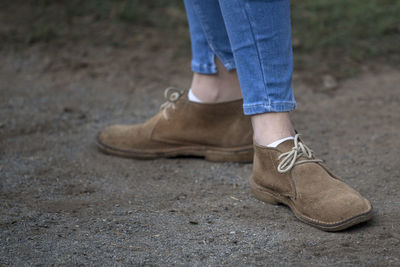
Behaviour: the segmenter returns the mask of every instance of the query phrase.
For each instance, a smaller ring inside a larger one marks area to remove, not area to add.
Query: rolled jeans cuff
[[[286,112],[294,110],[296,107],[296,102],[276,102],[272,103],[260,103],[243,105],[244,114],[247,115],[253,115],[265,113],[280,112]]]
[[[216,66],[215,63],[211,63],[203,64],[197,62],[193,60],[192,59],[191,65],[192,71],[197,73],[204,74],[216,74],[218,71]],[[235,65],[233,61],[223,60],[221,60],[226,69],[229,71],[236,69]]]

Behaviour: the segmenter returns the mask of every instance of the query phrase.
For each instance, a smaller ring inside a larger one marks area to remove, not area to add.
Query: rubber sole
[[[169,158],[183,156],[189,156],[202,157],[206,160],[214,162],[228,162],[251,163],[253,160],[254,153],[252,144],[247,146],[231,148],[225,148],[205,146],[182,146],[166,150],[159,151],[155,150],[123,150],[109,146],[101,142],[97,136],[96,141],[97,147],[102,151],[108,154],[131,158],[142,159]]]
[[[345,220],[332,223],[326,223],[318,221],[307,216],[301,213],[296,209],[294,204],[291,200],[286,197],[282,196],[256,184],[251,178],[250,180],[251,191],[256,198],[267,203],[275,205],[283,204],[289,207],[297,218],[301,221],[322,230],[334,232],[343,230],[355,225],[370,220],[373,214],[372,211],[372,207],[368,212],[349,218]]]

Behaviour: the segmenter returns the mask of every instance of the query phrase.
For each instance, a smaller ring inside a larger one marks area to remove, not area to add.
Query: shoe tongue
[[[278,145],[276,148],[277,149],[281,152],[283,153],[288,151],[292,149],[294,146],[294,141],[292,138],[291,140],[287,140]]]

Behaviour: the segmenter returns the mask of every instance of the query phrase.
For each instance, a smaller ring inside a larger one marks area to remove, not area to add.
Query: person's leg
[[[291,84],[292,70],[292,60],[290,28],[290,13],[288,9],[289,1],[252,1],[251,6],[258,5],[261,9],[257,10],[258,6],[252,9],[256,14],[245,14],[243,1],[186,0],[186,4],[191,6],[197,22],[201,27],[212,51],[223,61],[227,61],[226,67],[237,66],[244,103],[244,113],[252,116],[255,141],[260,144],[267,145],[279,139],[294,135],[293,127],[289,117],[288,111],[293,110],[295,105]],[[268,13],[268,19],[261,22],[266,26],[255,28],[250,23],[259,20]],[[204,98],[213,98],[218,91],[203,90]],[[224,78],[236,81],[236,75],[230,76],[221,74]],[[239,86],[230,86],[236,89],[231,91],[234,96],[239,95],[235,91]],[[234,54],[234,64],[230,61]],[[247,20],[248,15],[253,19]],[[206,86],[206,88],[213,88],[213,86]],[[229,94],[229,85],[226,90]]]
[[[291,39],[290,10],[290,4],[288,0],[280,1],[266,1],[220,0],[220,4],[231,43],[239,75],[244,101],[244,113],[252,116],[252,120],[255,140],[258,144],[267,145],[279,139],[294,135],[294,130],[288,112],[295,108],[295,102],[291,82],[293,67]]]
[[[192,65],[193,77],[191,87],[193,94],[202,102],[206,103],[223,102],[241,99],[241,91],[234,64],[234,61],[228,38],[219,6],[218,1],[207,1],[200,3],[196,3],[191,0],[184,0],[190,31],[192,51]],[[199,16],[204,20],[212,22],[215,27],[220,29],[211,42],[208,41],[203,29],[203,27],[208,27],[208,24],[205,25],[200,23]],[[218,49],[217,51],[209,45],[213,43],[218,43]],[[207,13],[203,13],[202,10],[208,10]]]
[[[341,230],[371,218],[372,210],[370,203],[357,192],[339,179],[330,171],[324,165],[294,132],[288,113],[296,107],[291,86],[292,70],[292,56],[290,18],[290,5],[289,0],[219,0],[222,13],[231,45],[241,86],[244,103],[244,112],[252,116],[255,152],[252,176],[250,180],[252,192],[261,200],[275,204],[282,203],[288,205],[299,219],[318,228],[329,231]]]
[[[144,123],[132,125],[113,125],[106,128],[98,134],[96,143],[101,150],[107,153],[119,156],[139,158],[149,158],[170,157],[184,155],[202,156],[211,161],[222,161],[251,162],[253,158],[252,125],[249,117],[243,114],[240,88],[236,72],[234,68],[234,61],[224,24],[217,1],[198,3],[202,6],[208,3],[207,8],[214,11],[206,14],[206,21],[212,21],[213,25],[220,29],[213,40],[217,40],[218,49],[213,48],[203,31],[205,25],[201,25],[194,8],[193,1],[185,1],[189,21],[193,54],[192,65],[193,75],[192,89],[188,92],[170,88],[165,91],[166,103],[162,105],[159,113]]]

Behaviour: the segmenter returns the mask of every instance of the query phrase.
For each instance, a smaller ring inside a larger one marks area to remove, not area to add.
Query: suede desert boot
[[[143,124],[131,125],[119,125],[109,126],[99,133],[97,137],[97,145],[104,152],[118,156],[148,159],[161,157],[190,156],[200,156],[210,161],[252,162],[253,158],[253,144],[252,137],[253,133],[250,118],[244,115],[242,109],[242,100],[212,104],[192,102],[188,100],[186,91],[181,91],[174,88],[169,88],[164,92],[167,102],[162,105],[159,113]]]
[[[299,139],[298,133],[293,140],[289,140],[282,143],[276,148],[265,147],[255,144],[255,153],[253,169],[253,173],[250,181],[252,193],[261,200],[273,204],[284,204],[290,207],[297,218],[306,223],[323,230],[328,231],[339,231],[364,221],[369,220],[372,216],[372,207],[369,201],[361,196],[358,192],[350,187],[337,177],[323,164],[321,160],[315,158],[312,151]]]

